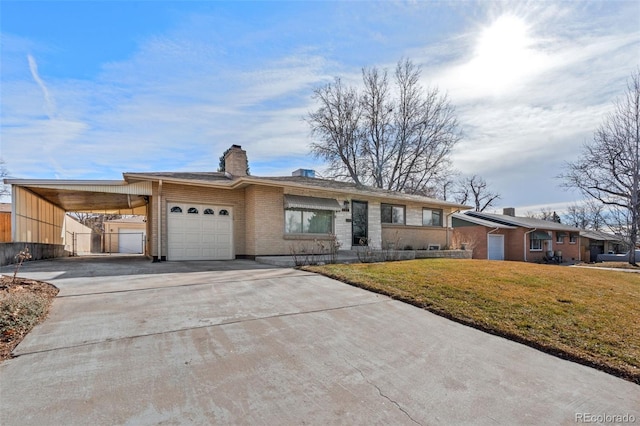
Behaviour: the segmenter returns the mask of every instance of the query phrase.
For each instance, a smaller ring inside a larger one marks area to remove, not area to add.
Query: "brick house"
[[[578,261],[582,260],[580,229],[559,223],[526,217],[516,217],[514,208],[508,208],[501,214],[468,211],[464,213],[455,213],[452,218],[453,234],[453,239],[473,250],[473,258],[480,259],[539,262],[552,257],[561,257],[563,261]]]
[[[14,210],[12,214],[15,238],[57,245],[57,216],[67,211],[95,211],[143,215],[146,219],[145,253],[155,260],[217,260],[272,255],[289,255],[293,247],[306,247],[336,238],[343,250],[363,244],[373,248],[410,248],[444,247],[450,245],[451,217],[453,213],[469,207],[436,199],[357,185],[351,183],[315,178],[313,171],[297,170],[292,176],[278,177],[249,176],[246,151],[234,144],[225,154],[225,172],[199,172],[123,173],[124,181],[7,180],[13,187]]]

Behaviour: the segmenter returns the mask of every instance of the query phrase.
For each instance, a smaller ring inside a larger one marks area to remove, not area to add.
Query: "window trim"
[[[579,234],[575,233],[570,233],[569,236],[569,244],[576,244],[578,240],[579,236]]]
[[[406,216],[407,212],[406,205],[386,203],[381,203],[380,206],[380,216],[381,224],[388,225],[406,225]],[[390,206],[392,210],[391,211],[391,222],[387,222],[383,221],[383,217],[382,212],[383,206]],[[393,214],[393,208],[402,208],[403,211],[402,222],[393,222],[394,215]]]
[[[444,210],[442,209],[427,207],[423,207],[422,210],[422,226],[429,227],[443,227],[444,225]],[[426,210],[431,211],[431,212],[436,211],[440,213],[440,224],[435,225],[431,224],[429,225],[425,225],[424,220],[424,213]]]

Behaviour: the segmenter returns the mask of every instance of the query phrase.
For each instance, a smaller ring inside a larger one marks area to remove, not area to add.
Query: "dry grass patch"
[[[11,352],[22,340],[31,329],[45,318],[52,300],[57,294],[59,290],[50,284],[38,281],[16,278],[14,283],[11,277],[0,276],[0,361],[10,358]]]
[[[615,271],[509,262],[445,259],[426,259],[390,263],[315,266],[304,268],[405,301],[468,325],[524,343],[553,354],[592,366],[640,384],[640,275]]]

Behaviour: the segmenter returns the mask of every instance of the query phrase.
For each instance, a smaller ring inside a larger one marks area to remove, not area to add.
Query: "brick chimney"
[[[515,208],[511,207],[507,208],[503,208],[503,215],[505,215],[515,217]]]
[[[247,176],[248,162],[247,158],[246,151],[242,149],[240,145],[234,145],[226,152],[224,159],[225,163],[225,171],[235,177]]]

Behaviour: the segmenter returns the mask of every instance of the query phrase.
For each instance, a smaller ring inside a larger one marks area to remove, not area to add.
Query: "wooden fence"
[[[0,242],[11,242],[11,212],[0,212]]]

